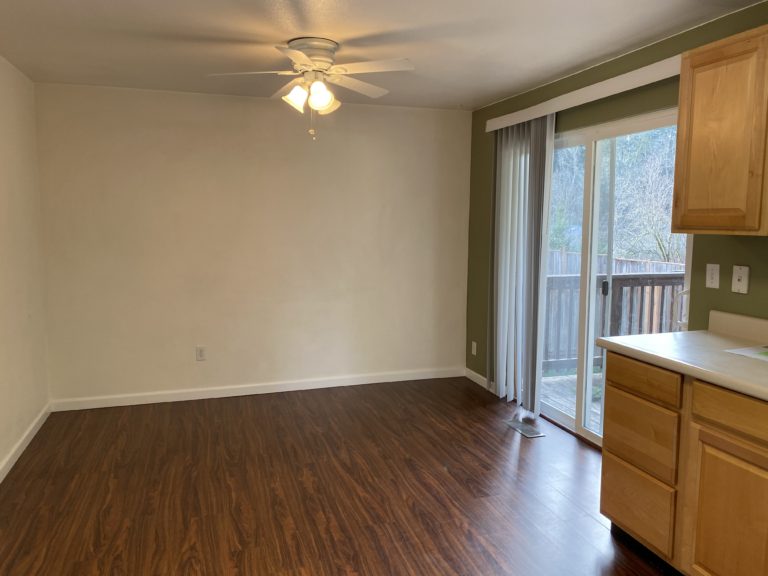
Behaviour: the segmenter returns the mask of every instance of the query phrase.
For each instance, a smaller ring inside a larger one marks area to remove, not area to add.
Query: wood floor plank
[[[547,437],[527,440],[506,425],[513,408],[467,380],[458,378],[329,389],[52,414],[0,487],[0,575],[283,575],[287,576],[364,575],[632,575],[650,576],[674,572],[626,537],[611,535],[609,522],[599,514],[600,452],[542,421]]]

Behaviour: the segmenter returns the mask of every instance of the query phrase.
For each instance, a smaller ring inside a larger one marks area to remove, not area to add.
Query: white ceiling
[[[89,84],[269,97],[287,79],[274,76],[211,78],[210,73],[287,68],[288,61],[272,46],[298,36],[325,36],[341,43],[336,63],[406,57],[413,61],[416,71],[367,75],[362,78],[392,90],[377,102],[383,104],[474,109],[563,76],[751,4],[754,0],[209,0],[1,0],[0,5],[0,53],[36,81]],[[371,102],[367,98],[338,89],[342,101]]]

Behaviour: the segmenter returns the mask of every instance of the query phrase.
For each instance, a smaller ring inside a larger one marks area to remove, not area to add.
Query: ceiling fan
[[[314,37],[301,37],[288,41],[286,46],[279,45],[275,47],[292,61],[293,70],[255,71],[214,74],[210,76],[241,76],[267,74],[274,74],[282,76],[297,76],[271,96],[279,97],[303,114],[307,103],[311,109],[322,115],[333,113],[342,104],[328,88],[328,82],[373,98],[378,98],[388,93],[386,89],[352,77],[357,74],[403,71],[413,70],[414,66],[408,59],[398,59],[342,64],[335,64],[335,54],[339,47],[338,43],[329,39]]]

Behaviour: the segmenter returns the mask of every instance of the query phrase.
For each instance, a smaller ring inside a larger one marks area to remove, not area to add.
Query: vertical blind
[[[544,235],[544,200],[549,181],[554,139],[554,113],[547,116],[501,129],[496,132],[496,191],[494,201],[494,267],[492,328],[489,366],[494,366],[496,394],[509,400],[516,400],[520,406],[535,416],[540,412],[536,385],[538,368],[538,323],[542,243]]]

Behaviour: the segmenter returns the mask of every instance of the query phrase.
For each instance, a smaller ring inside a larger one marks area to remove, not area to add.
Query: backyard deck
[[[577,379],[575,375],[542,377],[541,402],[575,418]],[[589,428],[595,431],[601,431],[601,419],[603,388],[603,374],[595,374],[593,380],[593,393],[589,409]]]

